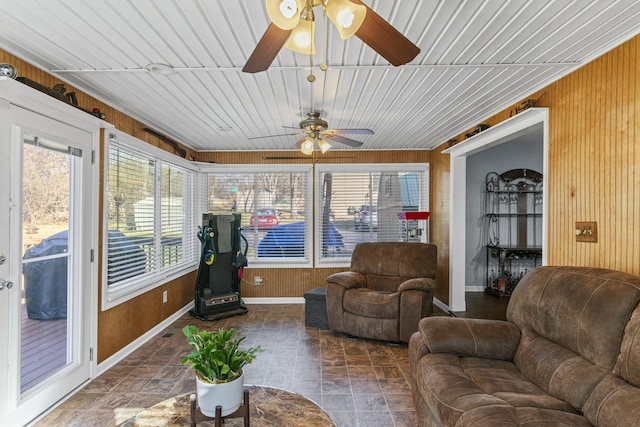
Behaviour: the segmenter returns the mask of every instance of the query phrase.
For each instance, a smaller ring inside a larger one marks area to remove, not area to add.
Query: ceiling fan
[[[319,111],[307,113],[307,118],[303,120],[299,123],[300,132],[285,134],[248,138],[253,139],[282,136],[303,136],[297,143],[297,145],[303,154],[310,155],[313,153],[316,143],[323,154],[333,146],[329,141],[336,142],[353,147],[360,147],[363,143],[353,139],[342,136],[341,135],[350,134],[371,135],[375,133],[371,130],[362,128],[346,129],[328,129],[328,124],[325,120],[321,119]]]
[[[268,13],[273,22],[269,26],[243,68],[243,72],[254,73],[267,70],[283,46],[302,54],[315,54],[313,42],[315,27],[314,7],[322,6],[324,11],[337,28],[342,40],[355,35],[379,54],[395,66],[406,64],[416,57],[420,49],[371,9],[359,0],[266,0]]]

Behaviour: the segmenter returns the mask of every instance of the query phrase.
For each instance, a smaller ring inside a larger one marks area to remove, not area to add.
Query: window
[[[207,188],[208,212],[222,214],[233,211],[242,215],[243,234],[247,240],[247,257],[250,265],[267,265],[273,267],[310,266],[312,257],[311,234],[311,167],[306,165],[237,165],[231,166],[219,165],[207,170]]]
[[[384,164],[338,165],[323,164],[316,166],[316,264],[322,266],[341,266],[348,265],[353,249],[357,243],[364,242],[413,240],[427,242],[426,224],[406,224],[398,219],[398,212],[408,212],[428,211],[428,164]],[[407,231],[408,226],[421,230],[412,232],[409,238]]]
[[[106,172],[105,183],[106,238],[105,242],[106,274],[104,278],[106,285],[105,306],[115,305],[174,278],[197,265],[196,227],[195,220],[195,201],[196,176],[195,169],[189,162],[144,143],[124,134],[110,134],[105,165]]]

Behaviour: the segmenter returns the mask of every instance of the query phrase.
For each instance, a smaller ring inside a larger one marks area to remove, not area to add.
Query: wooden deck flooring
[[[26,304],[22,303],[21,363],[20,378],[20,389],[22,394],[52,375],[67,364],[67,319],[37,320],[28,318]]]

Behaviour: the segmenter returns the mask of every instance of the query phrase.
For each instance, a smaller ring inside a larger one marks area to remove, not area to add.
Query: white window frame
[[[314,262],[317,268],[342,268],[350,266],[351,258],[350,254],[343,257],[322,257],[322,223],[323,195],[323,189],[322,174],[326,172],[343,173],[410,172],[418,172],[422,173],[422,179],[420,183],[424,200],[420,200],[419,210],[429,211],[429,163],[387,163],[347,164],[334,164],[324,163],[315,165],[315,190],[314,217],[315,221],[314,230],[315,237],[314,254]],[[424,235],[426,242],[429,236]]]
[[[125,280],[118,284],[110,286],[107,285],[108,258],[108,217],[109,193],[108,189],[109,181],[109,151],[113,141],[145,156],[151,157],[155,160],[165,162],[193,172],[193,185],[197,186],[199,179],[198,164],[186,160],[131,136],[121,131],[109,130],[105,135],[104,153],[105,157],[104,174],[103,219],[102,270],[101,274],[102,280],[102,310],[104,311],[114,307],[193,271],[198,268],[199,251],[197,243],[197,229],[194,229],[189,242],[193,245],[192,258],[175,265],[164,268],[158,268],[153,272],[147,273],[141,276]],[[192,209],[193,223],[197,226],[201,220],[198,216],[200,205],[197,192],[193,191],[194,197]]]
[[[306,204],[310,204],[313,200],[312,193],[313,168],[312,165],[300,164],[254,164],[230,165],[207,164],[201,166],[200,171],[204,174],[214,173],[227,174],[258,173],[298,173],[307,175],[306,183],[304,191]],[[289,257],[279,258],[264,258],[250,259],[247,268],[257,267],[264,268],[313,268],[313,209],[308,207],[305,211],[305,258],[293,258]],[[206,184],[207,179],[202,179],[204,188],[203,190],[205,195],[207,194]]]

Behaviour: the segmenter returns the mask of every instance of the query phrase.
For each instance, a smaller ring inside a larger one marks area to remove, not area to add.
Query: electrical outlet
[[[168,299],[168,291],[164,290],[166,291],[163,291],[162,296],[162,301],[163,303],[167,303]]]
[[[257,285],[262,285],[263,281],[262,277],[260,276],[255,276],[254,280],[254,284]]]

